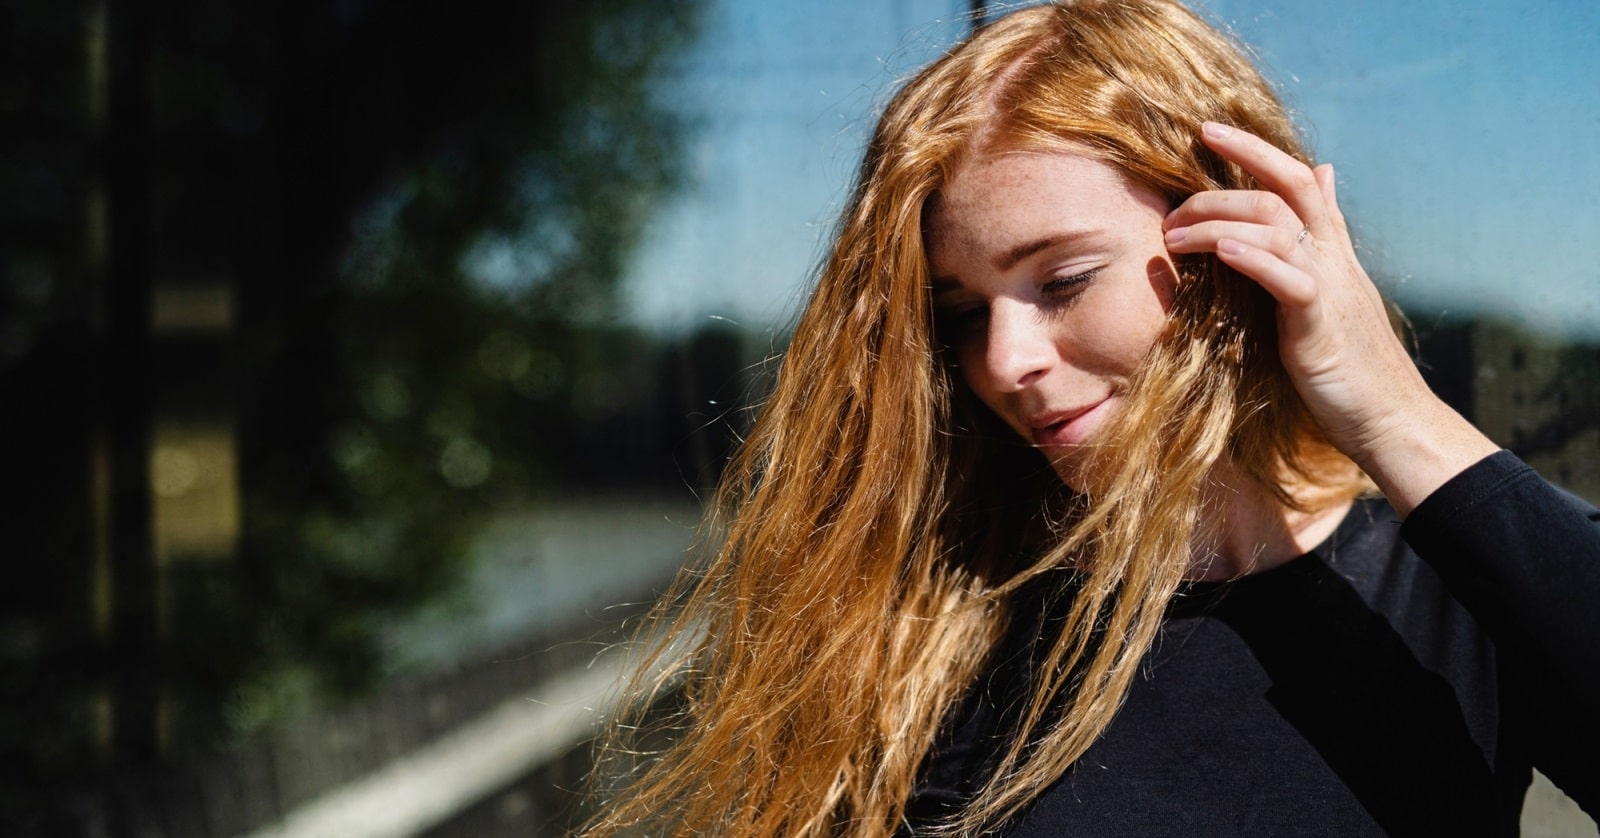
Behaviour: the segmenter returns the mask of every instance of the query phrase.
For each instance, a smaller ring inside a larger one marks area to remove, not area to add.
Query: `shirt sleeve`
[[[1493,640],[1513,693],[1507,704],[1527,717],[1522,720],[1533,762],[1594,817],[1600,819],[1600,636],[1600,509],[1548,483],[1510,452],[1501,451],[1472,466],[1431,494],[1405,521],[1401,535],[1430,564]]]

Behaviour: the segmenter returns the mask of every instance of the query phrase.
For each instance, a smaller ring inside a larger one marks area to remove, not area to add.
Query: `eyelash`
[[[1039,288],[1047,309],[1054,310],[1063,308],[1076,299],[1076,291],[1094,279],[1099,274],[1099,267],[1073,275],[1049,279]],[[939,316],[937,330],[949,335],[948,341],[969,333],[977,327],[987,310],[983,305],[946,312]]]
[[[1041,290],[1046,296],[1054,296],[1068,292],[1091,281],[1097,276],[1099,269],[1095,268],[1071,276],[1052,279],[1044,283]]]

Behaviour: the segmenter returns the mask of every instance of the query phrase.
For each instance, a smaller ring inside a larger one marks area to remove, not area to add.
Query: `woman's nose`
[[[996,300],[990,306],[986,352],[986,365],[997,389],[1008,392],[1021,390],[1043,376],[1057,357],[1057,350],[1047,322],[1038,317],[1032,306],[1014,301]]]

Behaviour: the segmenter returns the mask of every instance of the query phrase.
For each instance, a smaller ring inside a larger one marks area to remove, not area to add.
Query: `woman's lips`
[[[1028,423],[1033,443],[1042,448],[1080,445],[1091,439],[1113,400],[1108,396],[1098,402],[1072,410],[1049,412],[1030,419]]]

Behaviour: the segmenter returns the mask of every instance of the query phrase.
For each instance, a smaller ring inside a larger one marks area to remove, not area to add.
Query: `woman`
[[[1164,0],[1086,0],[1023,10],[988,26],[909,82],[883,114],[831,253],[753,433],[730,466],[708,534],[715,558],[695,576],[636,706],[681,677],[684,694],[670,740],[594,826],[592,833],[783,835],[1004,832],[1026,834],[1511,831],[1535,762],[1591,810],[1600,811],[1587,719],[1600,704],[1599,632],[1582,599],[1600,592],[1597,512],[1548,488],[1430,393],[1392,331],[1384,304],[1358,263],[1337,205],[1332,168],[1309,166],[1281,104],[1236,47],[1182,7]]]

